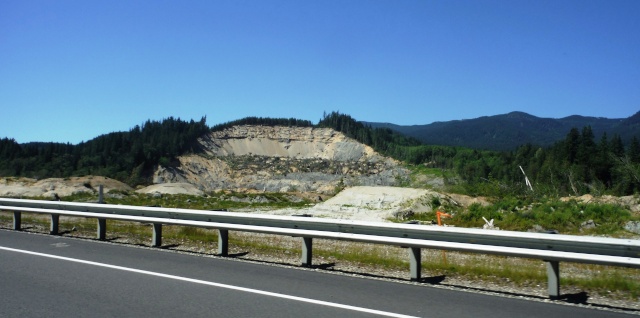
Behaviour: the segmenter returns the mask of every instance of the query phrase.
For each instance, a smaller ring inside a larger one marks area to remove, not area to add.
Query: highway
[[[478,318],[523,317],[638,317],[631,314],[542,301],[536,301],[440,288],[429,285],[411,284],[328,273],[319,271],[278,266],[174,252],[162,249],[145,248],[64,237],[0,230],[0,317],[193,317],[474,317]]]

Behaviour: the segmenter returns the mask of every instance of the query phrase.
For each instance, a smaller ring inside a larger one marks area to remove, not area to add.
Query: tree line
[[[458,147],[428,145],[387,128],[373,128],[355,120],[351,116],[337,112],[323,114],[317,125],[305,120],[250,117],[210,127],[206,126],[206,116],[197,121],[185,121],[172,117],[159,121],[148,121],[125,132],[109,133],[76,145],[61,143],[34,143],[18,144],[15,140],[7,138],[0,139],[0,175],[38,178],[63,177],[85,175],[102,175],[122,181],[131,185],[148,184],[154,167],[158,164],[168,166],[181,154],[200,151],[197,138],[211,131],[221,130],[237,125],[320,127],[332,128],[373,148],[382,154],[415,166],[428,168],[441,172],[446,182],[463,186],[461,190],[470,194],[484,195],[499,194],[511,191],[532,191],[525,184],[525,173],[536,193],[558,195],[594,193],[598,194],[628,195],[640,192],[640,143],[635,136],[625,147],[619,135],[608,136],[604,134],[597,139],[589,126],[571,129],[564,139],[549,147],[541,147],[529,144],[523,145],[512,151],[484,151]]]
[[[230,128],[234,126],[242,125],[267,126],[276,126],[299,127],[312,127],[314,126],[312,122],[307,120],[303,120],[292,118],[274,118],[252,117],[247,117],[241,119],[220,124],[216,125],[211,128],[211,131],[221,131]]]
[[[161,121],[148,121],[131,129],[127,132],[115,132],[99,136],[89,141],[75,145],[60,143],[33,143],[19,144],[13,139],[6,138],[0,139],[0,176],[19,176],[37,178],[62,177],[85,175],[100,175],[112,178],[134,185],[150,183],[150,170],[157,164],[169,165],[177,155],[198,150],[196,139],[209,131],[205,116],[199,121],[184,121],[177,118],[170,117]]]
[[[467,193],[479,195],[531,190],[550,195],[579,195],[588,193],[597,194],[629,195],[640,192],[640,143],[637,137],[633,137],[626,148],[619,135],[608,136],[605,132],[597,141],[590,126],[586,126],[581,129],[572,128],[564,139],[549,147],[541,147],[530,144],[523,145],[512,151],[485,151],[459,147],[426,145],[413,138],[407,137],[388,128],[372,128],[357,121],[347,115],[334,112],[323,116],[318,126],[333,128],[344,133],[348,136],[371,146],[377,151],[383,154],[413,165],[420,165],[440,170],[445,177],[460,179]],[[526,186],[525,177],[530,180],[532,187]]]

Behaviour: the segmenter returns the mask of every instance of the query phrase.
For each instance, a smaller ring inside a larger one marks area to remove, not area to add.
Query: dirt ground
[[[6,177],[0,178],[0,197],[53,197],[56,195],[63,197],[81,193],[93,193],[97,192],[100,185],[102,185],[106,193],[113,190],[128,191],[134,190],[131,187],[119,181],[101,176],[87,176],[83,177],[57,178],[51,178],[39,180],[27,178],[18,178]]]

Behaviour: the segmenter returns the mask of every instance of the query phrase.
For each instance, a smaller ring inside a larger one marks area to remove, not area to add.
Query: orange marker
[[[451,215],[440,211],[437,211],[436,213],[437,217],[437,221],[439,226],[442,226],[441,219],[441,217],[448,217],[448,218],[452,217]]]

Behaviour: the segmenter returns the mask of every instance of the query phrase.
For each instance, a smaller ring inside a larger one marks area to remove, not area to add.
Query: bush
[[[508,197],[495,202],[489,206],[482,206],[478,204],[472,204],[467,211],[457,214],[449,223],[463,227],[481,227],[485,224],[483,217],[489,220],[494,219],[494,225],[504,230],[526,231],[537,225],[545,229],[553,229],[566,234],[589,233],[607,235],[615,235],[624,233],[623,227],[625,223],[632,219],[630,211],[618,205],[612,204],[589,204],[572,201],[564,202],[557,200],[551,199],[532,205],[526,198]],[[596,225],[596,229],[580,229],[583,223],[592,219]]]

